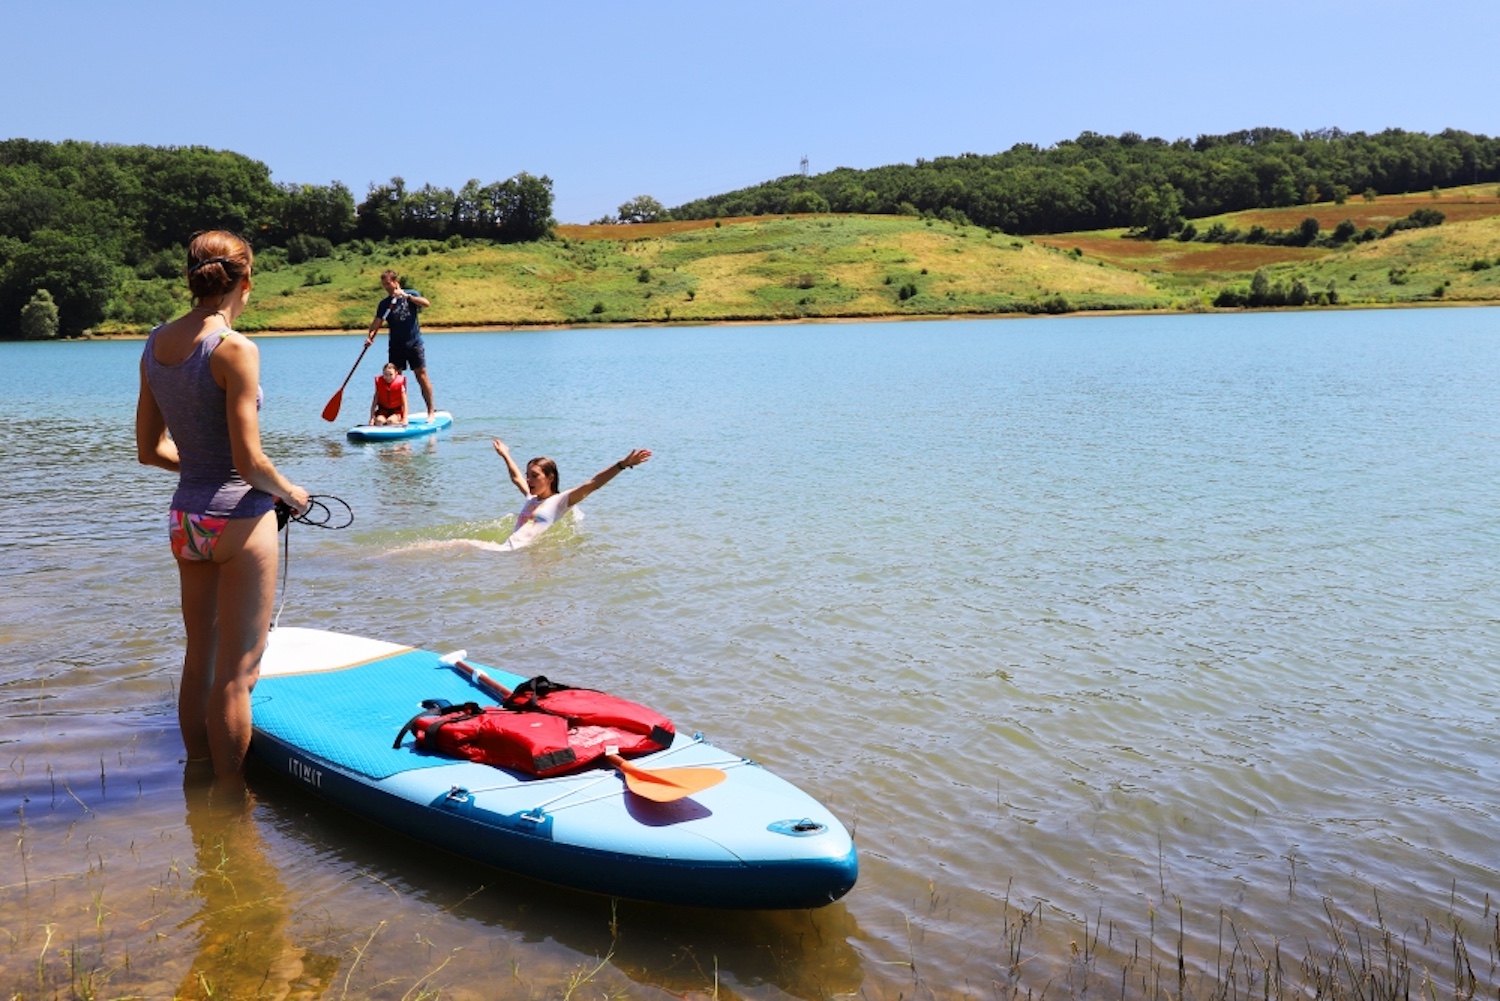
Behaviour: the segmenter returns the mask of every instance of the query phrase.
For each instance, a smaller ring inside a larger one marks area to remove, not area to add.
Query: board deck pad
[[[416,649],[343,670],[306,674],[263,677],[252,691],[252,708],[255,726],[268,734],[348,770],[379,780],[405,771],[453,764],[454,758],[416,751],[409,736],[400,749],[389,746],[405,723],[422,710],[420,699],[444,699],[457,704],[472,701],[488,705],[494,701],[432,652]],[[508,690],[526,679],[475,664]],[[413,701],[413,678],[421,678],[419,700]],[[371,740],[371,731],[390,734],[385,741]]]

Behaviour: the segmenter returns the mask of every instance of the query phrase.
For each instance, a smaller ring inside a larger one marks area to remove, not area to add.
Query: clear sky
[[[370,184],[401,175],[412,186],[498,181],[523,170],[553,178],[557,219],[585,223],[641,193],[671,205],[795,172],[805,155],[814,174],[839,166],[866,167],[967,152],[992,153],[1024,141],[1045,147],[1086,130],[1177,138],[1255,127],[1439,130],[1500,134],[1496,45],[1500,35],[1500,3],[1495,0],[1265,0],[1249,4],[1202,0],[990,0],[675,0],[526,2],[339,0],[170,0],[19,0],[5,5],[6,57],[0,77],[0,136],[227,148],[266,162],[277,182],[344,183],[362,200]]]

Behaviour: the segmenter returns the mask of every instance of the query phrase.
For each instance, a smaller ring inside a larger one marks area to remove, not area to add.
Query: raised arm
[[[626,457],[595,474],[590,480],[563,492],[567,497],[567,502],[570,507],[578,504],[621,472],[639,465],[650,459],[652,452],[648,449],[633,449]]]
[[[511,456],[505,443],[497,438],[493,438],[492,446],[505,462],[511,480],[523,496],[530,496],[523,473],[518,467]]]

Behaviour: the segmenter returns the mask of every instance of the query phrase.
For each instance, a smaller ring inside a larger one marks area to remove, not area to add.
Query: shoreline
[[[1293,307],[1284,306],[1189,309],[1178,308],[1079,310],[1064,313],[1024,312],[978,313],[884,314],[853,316],[778,317],[690,320],[653,320],[576,323],[485,323],[468,325],[436,324],[423,327],[423,335],[449,333],[481,333],[676,327],[724,327],[814,324],[988,320],[1026,320],[1159,315],[1235,315],[1251,313],[1294,313],[1339,310],[1417,309],[1424,308],[1483,308],[1500,306],[1500,300],[1435,300],[1428,302],[1344,303],[1333,305]],[[364,329],[308,328],[241,331],[245,336],[255,338],[362,335]],[[145,340],[147,332],[109,332],[105,333],[86,333],[75,338],[59,338],[55,340]]]

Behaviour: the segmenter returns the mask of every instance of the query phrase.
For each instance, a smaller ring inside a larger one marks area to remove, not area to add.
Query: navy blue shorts
[[[408,367],[415,371],[425,369],[425,346],[421,340],[410,342],[399,342],[393,339],[388,344],[388,360],[400,372],[405,371]]]

